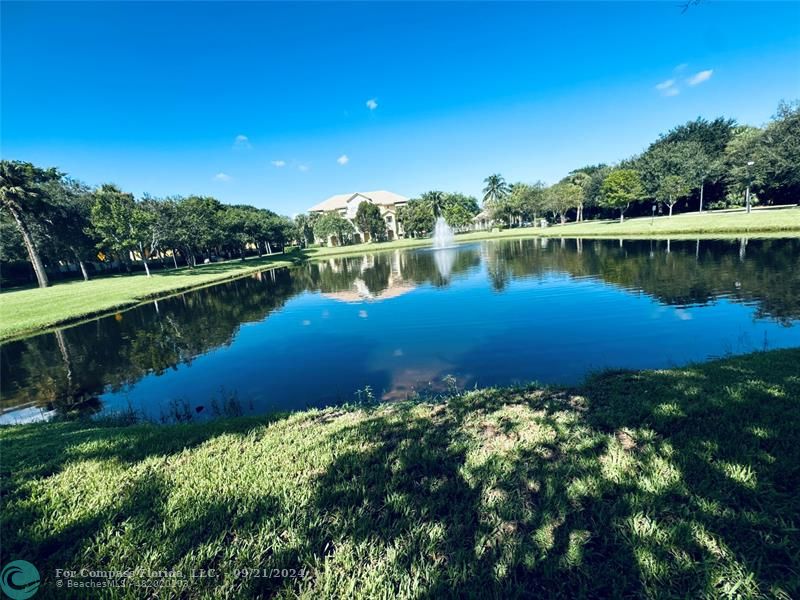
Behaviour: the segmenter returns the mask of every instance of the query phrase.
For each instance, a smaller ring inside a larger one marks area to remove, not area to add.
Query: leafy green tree
[[[443,216],[448,225],[457,230],[460,229],[465,229],[471,225],[474,214],[467,209],[463,204],[457,203],[446,203],[443,209]]]
[[[363,201],[358,206],[356,211],[355,224],[360,231],[368,235],[370,241],[383,241],[386,237],[386,224],[380,212],[380,208],[371,202]]]
[[[604,180],[602,185],[600,203],[603,207],[620,210],[620,223],[624,222],[624,213],[630,205],[643,199],[645,195],[645,191],[639,173],[632,169],[615,169]]]
[[[445,194],[444,205],[445,212],[449,208],[457,205],[473,216],[480,212],[480,208],[477,199],[474,197],[455,192]]]
[[[261,213],[265,218],[264,222],[265,226],[263,233],[263,237],[269,251],[271,254],[275,246],[282,248],[287,242],[291,240],[294,234],[294,225],[291,219],[285,216],[279,215],[271,211],[262,209]]]
[[[145,269],[146,275],[150,277],[148,256],[156,251],[160,242],[157,223],[157,216],[153,200],[138,204],[132,194],[123,192],[116,186],[105,183],[94,195],[94,202],[91,209],[91,220],[94,230],[104,246],[127,261],[133,251],[137,253]]]
[[[187,264],[195,267],[197,255],[208,254],[211,248],[220,243],[222,238],[221,217],[224,207],[219,201],[211,197],[190,196],[182,199],[178,203],[177,219],[179,224],[177,235],[181,249],[186,253]]]
[[[314,234],[317,239],[324,240],[334,237],[340,245],[346,245],[352,242],[354,233],[355,233],[352,223],[337,212],[325,212],[317,219],[314,225]]]
[[[765,182],[760,188],[760,192],[765,200],[771,203],[788,202],[800,203],[800,100],[793,103],[781,103],[774,118],[765,129],[762,141],[762,151],[757,168],[762,172],[761,178]]]
[[[27,162],[3,160],[0,163],[0,210],[11,216],[21,236],[30,261],[33,267],[39,286],[43,288],[50,284],[32,232],[32,226],[38,224],[44,227],[51,216],[52,211],[42,190],[42,184],[58,180],[63,176],[56,168],[42,169]]]
[[[484,205],[490,208],[495,204],[506,198],[510,192],[510,186],[500,174],[493,174],[484,179],[485,186],[483,190],[484,195],[483,199]]]
[[[300,213],[294,218],[295,236],[302,247],[307,247],[313,244],[315,240],[313,226],[318,213],[313,213],[309,215]]]
[[[708,158],[700,144],[692,141],[680,141],[654,144],[638,159],[642,181],[648,195],[664,203],[668,207],[671,218],[675,203],[682,198],[688,196],[692,189],[699,188],[707,170]]]
[[[181,235],[181,223],[178,205],[181,199],[177,197],[169,197],[157,201],[155,208],[157,213],[156,218],[157,227],[159,228],[162,248],[169,250],[173,261],[174,268],[178,268],[177,258],[178,248],[182,246]]]
[[[566,223],[566,213],[579,205],[583,201],[584,191],[580,186],[565,180],[554,185],[546,190],[546,202],[548,209],[559,216],[561,224]]]
[[[660,137],[651,147],[679,142],[692,142],[697,144],[702,148],[702,152],[698,156],[696,165],[698,169],[700,178],[699,185],[699,208],[701,213],[704,203],[716,201],[725,196],[726,188],[724,183],[725,169],[725,150],[736,132],[736,124],[735,120],[720,117],[710,121],[703,118],[699,118],[676,127]]]
[[[419,237],[430,233],[433,229],[435,221],[431,202],[421,199],[411,199],[406,205],[401,207],[398,211],[398,219],[407,235],[414,237]]]
[[[251,207],[239,206],[226,206],[221,213],[220,223],[223,234],[223,245],[228,247],[238,254],[241,260],[245,260],[246,247],[248,243],[252,242],[254,238],[253,233],[255,226],[255,214]]]
[[[667,175],[661,179],[659,186],[656,192],[656,199],[667,205],[669,209],[669,216],[671,217],[674,204],[679,198],[687,196],[691,190],[690,186],[685,179],[677,175]]]
[[[734,193],[741,195],[748,185],[756,192],[760,200],[770,204],[789,203],[796,203],[800,195],[800,138],[800,101],[792,104],[781,103],[772,121],[762,130],[750,127],[742,127],[737,129],[726,150],[725,162],[727,179]]]
[[[58,256],[68,256],[77,261],[84,281],[89,279],[86,262],[95,259],[98,239],[92,234],[91,209],[93,202],[93,194],[85,184],[69,179],[63,179],[51,181],[43,185],[43,191],[47,196],[52,209],[51,219],[53,235],[50,236],[51,245]]]
[[[765,188],[767,184],[764,178],[763,162],[765,157],[762,153],[764,131],[758,128],[747,126],[738,127],[726,150],[726,178],[731,196],[737,198],[732,202],[737,205],[741,205],[746,188],[751,185],[759,191]]]
[[[587,193],[592,183],[592,177],[588,173],[581,171],[574,171],[567,176],[564,181],[577,187],[580,193],[573,190],[576,213],[576,222],[584,221],[583,216],[584,206],[588,195]]]

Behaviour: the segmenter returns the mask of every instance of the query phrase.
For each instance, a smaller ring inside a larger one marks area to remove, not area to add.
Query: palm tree
[[[14,220],[21,235],[38,281],[39,287],[44,288],[50,284],[42,261],[35,244],[29,224],[29,219],[43,219],[45,206],[39,185],[46,182],[59,179],[62,175],[55,169],[40,169],[31,164],[18,161],[2,160],[0,164],[0,209],[8,212]]]
[[[434,190],[427,192],[422,195],[422,199],[431,203],[433,214],[435,218],[441,217],[444,208],[445,194],[441,191]]]
[[[510,187],[503,177],[499,174],[492,174],[483,181],[486,185],[483,190],[484,194],[483,201],[485,205],[493,205],[507,197],[510,192]]]

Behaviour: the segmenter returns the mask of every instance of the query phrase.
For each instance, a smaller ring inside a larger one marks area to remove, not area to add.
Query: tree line
[[[27,162],[4,160],[0,162],[0,254],[6,273],[10,264],[28,261],[41,287],[48,286],[47,265],[78,265],[85,280],[89,278],[89,264],[116,263],[129,270],[132,262],[139,261],[148,275],[152,261],[193,266],[200,260],[268,253],[292,241],[306,246],[335,237],[340,245],[355,243],[359,231],[373,241],[387,240],[387,226],[379,207],[366,202],[360,204],[353,223],[337,212],[302,214],[292,220],[268,210],[245,205],[227,205],[209,196],[155,198],[147,195],[138,199],[110,183],[93,189],[54,168],[44,169]],[[492,219],[511,227],[538,223],[540,219],[564,223],[570,220],[649,213],[651,208],[672,215],[675,210],[702,210],[754,204],[795,203],[800,195],[800,103],[781,103],[774,118],[763,128],[737,124],[732,118],[698,119],[673,128],[649,145],[643,152],[614,165],[601,164],[579,167],[550,187],[541,182],[508,184],[499,173],[485,178],[481,208],[476,197],[433,190],[409,201],[396,215],[407,237],[429,236],[439,215],[457,231],[469,229],[481,209]]]
[[[581,221],[588,217],[605,217],[616,215],[622,221],[627,211],[650,214],[650,208],[672,216],[675,209],[699,211],[755,204],[778,204],[797,203],[800,193],[800,103],[780,103],[774,118],[763,128],[737,124],[733,119],[719,118],[708,120],[701,118],[679,125],[657,139],[642,152],[615,165],[599,164],[577,168],[554,185],[548,186],[541,182],[508,184],[499,173],[485,178],[483,203],[493,219],[511,226],[534,223],[540,218],[563,223],[570,219]]]
[[[178,268],[179,262],[193,268],[199,261],[211,261],[219,257],[244,259],[246,253],[269,254],[295,237],[295,224],[289,219],[268,210],[246,205],[227,205],[212,197],[200,196],[156,198],[148,195],[138,199],[114,185],[105,184],[93,189],[54,168],[44,169],[27,162],[3,160],[0,164],[0,252],[4,266],[27,259],[32,267],[40,288],[49,286],[48,265],[78,264],[84,280],[89,280],[89,265],[114,262],[129,271],[133,262],[139,262],[149,277],[152,261]]]

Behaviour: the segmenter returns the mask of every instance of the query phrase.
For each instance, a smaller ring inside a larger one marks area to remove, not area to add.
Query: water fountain
[[[434,250],[439,250],[451,247],[454,245],[454,233],[451,227],[447,223],[443,216],[438,216],[436,220],[433,239],[433,246]]]
[[[450,274],[455,261],[456,253],[454,249],[454,233],[451,227],[447,223],[443,216],[438,215],[435,224],[433,240],[433,248],[435,252],[434,259],[440,275],[445,281],[449,280]]]

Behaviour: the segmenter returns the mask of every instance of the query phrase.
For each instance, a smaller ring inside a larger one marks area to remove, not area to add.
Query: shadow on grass
[[[132,566],[145,557],[154,565],[219,569],[224,578],[192,582],[191,594],[267,596],[280,593],[322,597],[721,597],[798,596],[800,453],[800,349],[750,355],[672,371],[604,373],[594,377],[580,390],[481,390],[434,404],[395,404],[367,410],[327,410],[301,414],[259,430],[257,419],[228,420],[204,425],[88,429],[73,424],[4,430],[3,484],[14,505],[3,520],[3,561],[22,556],[43,567],[79,566],[90,560]],[[306,578],[232,578],[234,568],[307,568]],[[83,503],[68,526],[47,532],[61,496]],[[93,472],[114,467],[121,470],[112,499],[92,488]],[[196,480],[177,490],[154,458],[161,457],[174,469],[189,465]],[[45,501],[25,502],[31,483],[46,485],[63,470],[71,479],[52,484]],[[216,480],[218,495],[198,492]],[[82,491],[70,497],[70,485]]]

